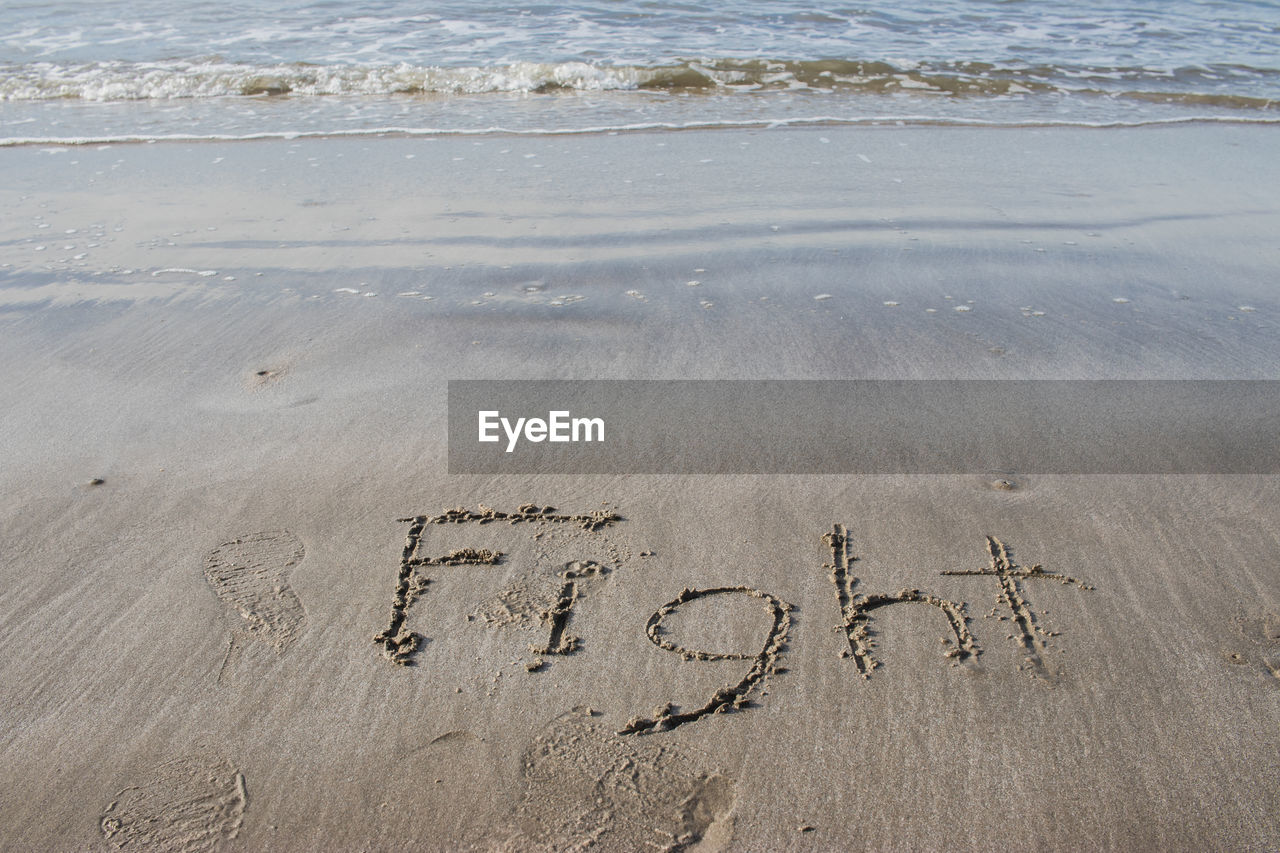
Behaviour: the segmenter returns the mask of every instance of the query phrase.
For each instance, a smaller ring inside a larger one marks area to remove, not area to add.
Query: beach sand
[[[1272,127],[1190,125],[1139,129],[814,128],[524,137],[366,138],[1,149],[0,426],[0,756],[0,846],[16,849],[743,849],[1273,849],[1280,844],[1280,482],[1275,476],[1065,476],[1001,470],[953,476],[449,476],[446,466],[446,380],[490,378],[1275,378],[1279,364],[1280,204]],[[741,686],[739,708],[720,690]]]

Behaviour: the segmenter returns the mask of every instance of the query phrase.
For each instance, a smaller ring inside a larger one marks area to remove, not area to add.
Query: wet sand
[[[1280,480],[1272,476],[1069,476],[998,470],[962,476],[448,476],[445,382],[465,378],[1274,378],[1280,365],[1275,135],[1270,127],[1188,126],[1129,130],[829,128],[525,138],[366,139],[1,150],[0,385],[0,658],[3,845],[39,849],[746,849],[1269,849],[1280,843]]]

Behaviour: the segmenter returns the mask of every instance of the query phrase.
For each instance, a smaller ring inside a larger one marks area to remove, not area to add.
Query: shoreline
[[[161,135],[123,135],[92,137],[0,137],[0,149],[45,146],[125,145],[167,143],[213,143],[312,140],[407,138],[473,138],[587,136],[663,132],[685,132],[833,128],[938,128],[1007,130],[1050,129],[1125,130],[1193,125],[1280,125],[1280,118],[1253,117],[1238,115],[1213,116],[1209,115],[1146,119],[1130,122],[1117,120],[1096,122],[1064,120],[1026,120],[1005,122],[975,118],[928,117],[908,114],[852,118],[810,117],[677,123],[665,122],[561,128],[520,129],[499,127],[479,128],[432,128],[382,127],[352,130],[281,131],[247,134]]]

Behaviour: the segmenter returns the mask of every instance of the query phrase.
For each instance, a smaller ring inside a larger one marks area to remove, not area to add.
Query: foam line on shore
[[[676,123],[657,122],[560,128],[517,129],[495,126],[484,128],[431,128],[385,127],[341,130],[291,131],[268,131],[246,134],[173,134],[155,135],[135,134],[65,137],[0,137],[0,148],[129,144],[150,144],[160,142],[245,142],[250,141],[382,137],[522,136],[527,137],[580,136],[663,131],[683,131],[845,126],[852,127],[905,126],[1010,129],[1063,128],[1098,129],[1126,129],[1174,125],[1215,124],[1278,125],[1280,119],[1236,116],[1188,116],[1127,122],[1041,121],[1002,122],[967,118],[943,118],[914,115],[886,116],[838,117],[831,116]]]

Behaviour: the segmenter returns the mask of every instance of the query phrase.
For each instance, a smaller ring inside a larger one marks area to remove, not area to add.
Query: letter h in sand
[[[955,663],[979,655],[980,650],[969,628],[964,604],[951,601],[913,589],[904,589],[893,595],[867,595],[853,592],[859,580],[850,573],[847,531],[843,525],[835,524],[832,531],[822,538],[832,548],[833,560],[827,567],[830,571],[830,578],[836,587],[843,620],[840,627],[846,635],[849,647],[841,656],[852,656],[863,678],[869,678],[872,671],[879,665],[873,654],[875,643],[869,628],[874,610],[897,604],[921,604],[937,608],[946,618],[952,637],[943,640],[948,647],[944,655]]]

